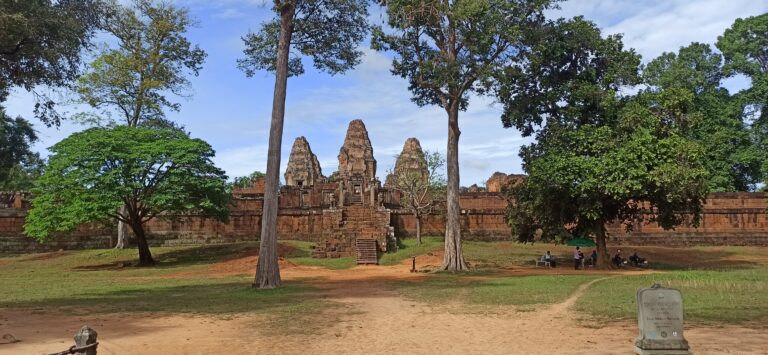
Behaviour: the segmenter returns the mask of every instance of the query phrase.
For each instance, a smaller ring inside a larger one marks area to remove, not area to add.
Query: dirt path
[[[54,311],[39,312],[0,310],[0,337],[9,332],[22,341],[14,344],[0,344],[0,354],[35,354],[65,350],[71,343],[71,337],[82,324],[89,324],[100,332],[99,354],[267,354],[592,354],[631,354],[636,330],[635,323],[625,322],[597,329],[588,328],[578,323],[571,306],[592,284],[610,276],[581,285],[563,302],[528,312],[519,312],[511,307],[497,307],[489,314],[468,313],[452,305],[429,305],[404,299],[391,285],[389,281],[419,278],[424,274],[410,273],[405,265],[388,267],[362,267],[337,271],[308,267],[287,267],[283,274],[286,280],[310,277],[315,278],[316,285],[324,290],[330,300],[345,305],[330,311],[340,312],[340,321],[329,327],[310,334],[285,336],[264,330],[265,316],[245,315],[229,320],[208,317],[153,314],[147,315],[115,315],[95,317],[66,316]],[[729,326],[720,328],[694,327],[686,329],[686,336],[696,354],[768,354],[768,331]],[[540,273],[535,269],[528,269],[532,273]]]

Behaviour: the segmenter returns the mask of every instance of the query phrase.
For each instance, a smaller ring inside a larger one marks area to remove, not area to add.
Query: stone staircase
[[[378,251],[377,244],[375,239],[356,239],[357,259],[357,265],[366,264],[378,264]]]
[[[386,251],[388,237],[391,233],[390,220],[390,211],[360,204],[343,207],[339,223],[323,231],[323,240],[316,245],[311,257],[320,258],[333,258],[357,255],[359,261],[360,251],[358,247],[364,244],[366,251],[364,264],[376,264],[377,251]]]

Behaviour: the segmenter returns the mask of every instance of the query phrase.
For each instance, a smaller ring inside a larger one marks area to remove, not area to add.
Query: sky
[[[425,150],[445,153],[447,138],[447,115],[439,107],[419,107],[410,101],[411,96],[405,80],[390,74],[391,60],[384,54],[370,50],[367,42],[363,47],[365,55],[359,67],[342,75],[332,76],[318,72],[308,65],[306,75],[289,78],[281,163],[281,179],[295,137],[304,136],[319,159],[324,175],[328,176],[338,168],[338,155],[349,121],[360,118],[365,122],[378,164],[377,176],[383,180],[407,138],[416,136]],[[236,60],[243,57],[241,36],[258,29],[261,23],[273,15],[267,0],[175,0],[177,4],[188,8],[199,24],[188,33],[189,40],[209,53],[199,76],[190,78],[194,95],[191,99],[176,98],[182,105],[180,112],[169,112],[166,117],[183,125],[193,137],[204,139],[216,150],[215,163],[231,177],[247,175],[256,170],[265,171],[274,75],[265,71],[249,79],[236,66]],[[552,18],[582,15],[597,24],[605,34],[623,33],[625,46],[636,49],[646,63],[664,52],[675,52],[682,46],[695,42],[714,44],[718,36],[737,19],[768,12],[768,0],[572,0],[561,4],[561,9],[547,12]],[[472,96],[468,111],[460,113],[461,136],[459,145],[461,186],[482,185],[494,172],[523,173],[518,148],[532,141],[513,129],[504,129],[500,120],[501,108],[490,98]],[[39,122],[34,122],[41,138],[33,148],[47,157],[47,148],[74,132],[88,127],[65,121],[59,128],[47,128]],[[29,93],[16,89],[5,103],[7,113],[32,119],[33,99]],[[738,90],[747,84],[743,78],[734,78],[723,84],[731,90]],[[384,19],[379,10],[371,14],[372,21],[383,25]]]

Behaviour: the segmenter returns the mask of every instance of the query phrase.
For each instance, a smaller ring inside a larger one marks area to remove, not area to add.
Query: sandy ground
[[[323,328],[312,334],[287,336],[264,330],[265,315],[244,315],[229,319],[211,317],[156,314],[92,316],[67,316],[53,310],[37,311],[0,310],[0,354],[39,354],[65,350],[72,344],[72,335],[85,323],[99,331],[99,354],[420,354],[633,354],[633,340],[637,332],[635,323],[620,323],[597,329],[586,327],[577,321],[571,307],[591,283],[582,285],[564,302],[528,312],[517,312],[511,308],[502,308],[492,314],[466,314],[449,307],[436,307],[407,300],[390,288],[388,281],[422,278],[425,274],[408,272],[408,262],[392,267],[370,266],[336,271],[283,263],[283,279],[316,278],[317,286],[324,289],[330,300],[345,305],[331,311],[342,312],[341,320],[331,327]],[[684,332],[695,354],[768,354],[768,330],[739,327],[689,327]],[[255,257],[249,256],[212,265],[205,274],[210,276],[252,272]],[[511,274],[545,273],[553,271],[541,268],[507,270]],[[440,255],[420,257],[420,266],[440,264]],[[2,334],[11,334],[21,342],[9,343],[2,339]],[[557,273],[571,272],[562,267]]]

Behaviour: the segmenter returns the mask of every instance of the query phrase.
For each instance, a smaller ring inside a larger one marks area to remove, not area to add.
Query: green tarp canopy
[[[570,246],[589,247],[594,247],[597,245],[590,239],[581,238],[577,238],[571,240],[566,243],[566,245]]]

